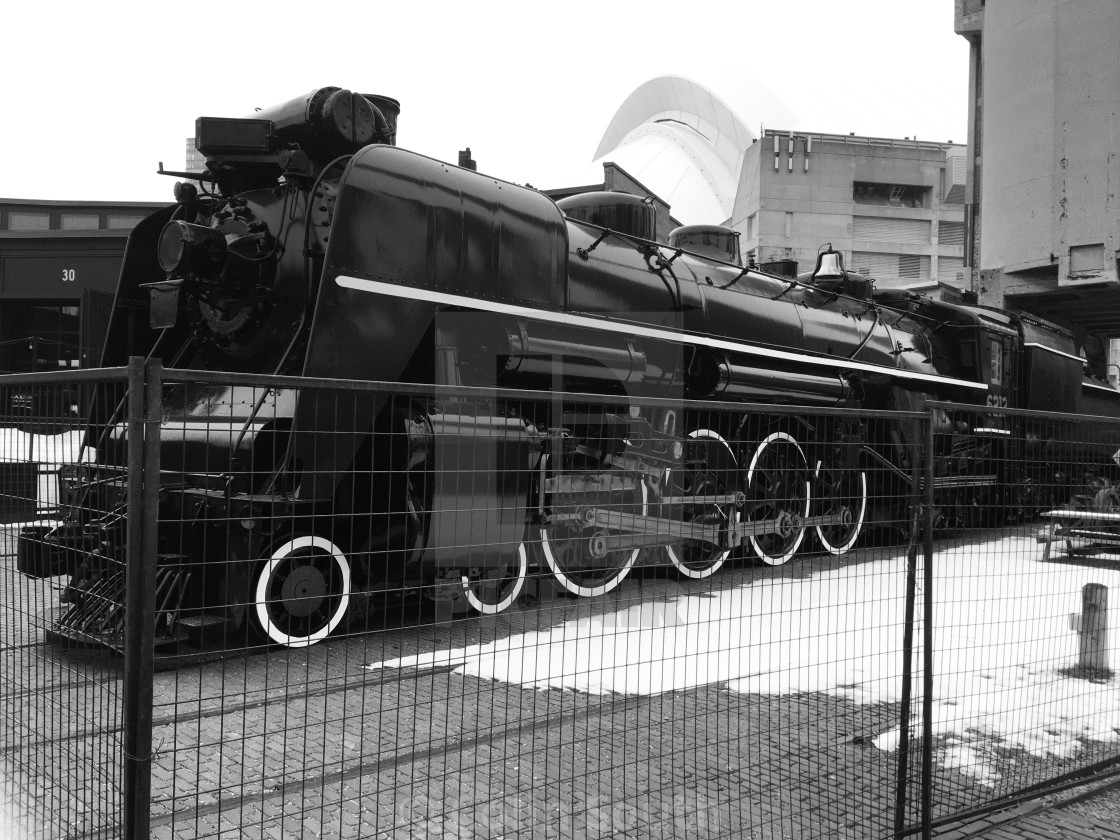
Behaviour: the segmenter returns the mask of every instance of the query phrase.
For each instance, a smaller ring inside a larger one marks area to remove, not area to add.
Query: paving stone
[[[386,631],[300,651],[278,651],[217,661],[156,676],[156,755],[152,766],[154,835],[162,840],[201,837],[564,837],[686,837],[831,838],[887,836],[893,821],[895,756],[842,739],[889,728],[897,717],[897,706],[861,707],[825,696],[758,697],[735,694],[718,685],[642,698],[531,690],[451,673],[392,674],[363,671],[363,664],[405,651],[460,646],[468,641],[551,625],[588,607],[575,603],[488,621]],[[72,768],[96,777],[98,751],[120,749],[104,732],[119,720],[120,672],[89,668],[75,690],[62,689],[40,719],[20,719],[28,731],[68,737],[26,759],[49,807],[60,786],[87,785],[97,779],[68,776]],[[1109,828],[1075,821],[1046,822],[1026,811],[945,830],[938,837],[1021,837],[1040,838]],[[958,774],[940,774],[935,789],[939,808],[967,807],[981,791]],[[120,780],[114,777],[89,801],[66,806],[73,825],[95,829],[98,805],[119,800]],[[92,721],[103,727],[86,737],[73,737]]]

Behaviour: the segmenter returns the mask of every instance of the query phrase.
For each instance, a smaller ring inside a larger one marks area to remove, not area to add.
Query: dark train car
[[[952,434],[942,436],[945,457],[938,459],[935,486],[943,491],[944,516],[966,525],[970,514],[998,507],[1015,519],[1043,509],[1064,504],[1081,491],[1088,477],[1099,481],[1102,471],[1114,480],[1120,436],[1112,420],[1120,415],[1120,392],[1106,381],[1090,376],[1073,334],[1065,328],[1028,313],[934,300],[921,295],[892,291],[875,296],[882,303],[925,321],[934,347],[934,364],[940,372],[984,382],[988,387],[975,412],[962,412],[952,419]],[[1008,408],[1053,414],[1027,417],[999,411]]]
[[[514,604],[534,563],[572,595],[597,596],[617,587],[644,552],[663,558],[687,578],[713,575],[736,549],[772,564],[787,562],[811,532],[824,550],[841,555],[856,543],[868,513],[870,465],[907,478],[907,433],[886,437],[853,418],[815,420],[734,412],[744,402],[813,407],[916,408],[929,397],[977,405],[961,433],[969,447],[999,443],[1007,431],[995,410],[1019,403],[1033,371],[1055,360],[1024,349],[1027,321],[1006,314],[875,295],[870,280],[847,272],[831,249],[803,281],[741,266],[730,230],[679,230],[666,245],[654,241],[653,207],[637,197],[599,192],[555,203],[543,194],[395,147],[396,101],[327,87],[246,119],[199,118],[196,133],[208,172],[176,189],[176,203],[138,225],[129,241],[102,363],[122,365],[132,354],[161,358],[168,367],[391,383],[373,393],[178,385],[164,394],[159,564],[183,590],[184,608],[159,626],[170,639],[203,624],[248,625],[267,641],[294,647],[316,643],[343,625],[358,593],[422,590],[488,614]],[[36,568],[67,567],[73,608],[58,634],[89,639],[81,606],[123,556],[123,544],[93,538],[105,477],[124,464],[122,420],[106,410],[93,416],[99,462],[73,477],[68,519],[57,529],[24,533],[20,556],[48,555]],[[540,397],[429,400],[393,395],[395,383],[501,387],[501,394],[580,393],[559,407]],[[718,423],[687,407],[693,399],[722,401],[729,409]],[[989,480],[953,471],[945,459],[946,487]],[[629,409],[596,405],[595,394],[632,398]]]

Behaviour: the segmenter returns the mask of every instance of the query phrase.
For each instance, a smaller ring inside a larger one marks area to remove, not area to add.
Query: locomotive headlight
[[[160,235],[157,249],[160,266],[166,272],[173,275],[208,274],[219,268],[226,258],[226,240],[223,234],[211,228],[174,219],[166,225]]]

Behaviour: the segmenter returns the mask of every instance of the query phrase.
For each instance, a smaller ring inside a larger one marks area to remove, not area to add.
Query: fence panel
[[[77,607],[69,597],[69,578],[62,575],[66,558],[35,550],[38,538],[56,526],[66,511],[60,487],[71,484],[78,470],[100,470],[99,449],[82,446],[84,427],[80,421],[92,408],[103,416],[121,403],[128,389],[124,370],[108,370],[65,375],[0,377],[0,498],[3,502],[3,552],[0,561],[0,769],[0,826],[12,837],[78,837],[113,836],[119,833],[123,791],[121,746],[125,726],[121,690],[121,668],[112,648],[119,650],[122,637],[99,633],[99,640],[113,639],[112,645],[86,648],[75,634],[59,634]],[[123,599],[106,583],[99,590],[102,606],[95,617],[108,631],[123,614]],[[98,513],[107,533],[123,526],[123,511],[104,504]],[[127,473],[115,470],[108,484],[122,489],[127,483]],[[17,535],[22,531],[32,536],[17,553]]]
[[[1012,411],[980,415],[975,406],[934,405],[933,463],[938,466],[925,490],[937,537],[932,558],[932,624],[922,635],[930,638],[933,670],[927,698],[930,756],[935,772],[930,787],[933,819],[951,818],[1050,790],[1090,772],[1101,772],[1120,759],[1120,709],[1115,692],[1116,630],[1107,626],[1107,593],[1120,582],[1120,498],[1117,493],[1120,422],[1110,419]]]
[[[734,837],[760,830],[808,836],[887,836],[895,825],[901,709],[913,434],[921,434],[921,418],[832,412],[755,411],[710,404],[557,395],[352,386],[332,389],[265,377],[221,378],[167,371],[163,399],[150,822],[155,837],[450,835]]]
[[[143,550],[154,572],[151,791],[144,817],[156,837],[449,835],[733,837],[767,832],[802,837],[885,836],[968,814],[1103,768],[1118,757],[1106,596],[1116,564],[1119,430],[1105,421],[1006,411],[979,421],[966,406],[934,405],[928,415],[769,408],[637,398],[346,383],[164,371],[168,381],[149,392],[149,421],[120,412],[127,386],[122,371],[64,386],[45,376],[34,388],[60,390],[39,404],[78,405],[54,418],[11,418],[5,464],[31,463],[58,484],[23,502],[42,524],[13,523],[4,575],[2,744],[5,802],[33,836],[101,836],[136,829],[124,816],[135,795],[122,768],[148,773],[125,748],[125,732],[147,731],[123,706],[129,475],[152,468],[153,450],[131,463],[124,428],[130,418],[159,436],[159,502],[151,546]],[[98,430],[85,455],[70,446],[92,404]]]

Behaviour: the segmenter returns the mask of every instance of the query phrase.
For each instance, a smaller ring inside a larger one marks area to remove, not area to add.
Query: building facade
[[[789,270],[810,270],[820,249],[828,244],[843,254],[847,267],[874,276],[881,286],[961,287],[966,279],[964,268],[966,147],[959,144],[766,129],[756,136],[725,102],[696,82],[678,77],[659,77],[642,84],[622,104],[606,129],[595,155],[598,160],[616,162],[659,195],[665,196],[681,219],[690,224],[725,224],[739,232],[744,257],[762,264],[782,263]]]
[[[739,231],[743,254],[760,264],[794,260],[802,271],[813,268],[818,251],[827,243],[843,254],[846,268],[874,277],[881,287],[947,284],[958,286],[964,283],[964,146],[913,140],[768,130],[747,149],[729,227]]]
[[[970,41],[969,144],[965,203],[970,217],[966,277],[983,303],[1027,310],[1070,326],[1081,335],[1120,336],[1120,190],[1120,67],[1115,58],[1120,36],[1120,3],[1108,0],[955,0],[955,31]]]
[[[135,224],[163,203],[45,201],[0,199],[0,372],[22,372],[97,365],[127,238]]]

